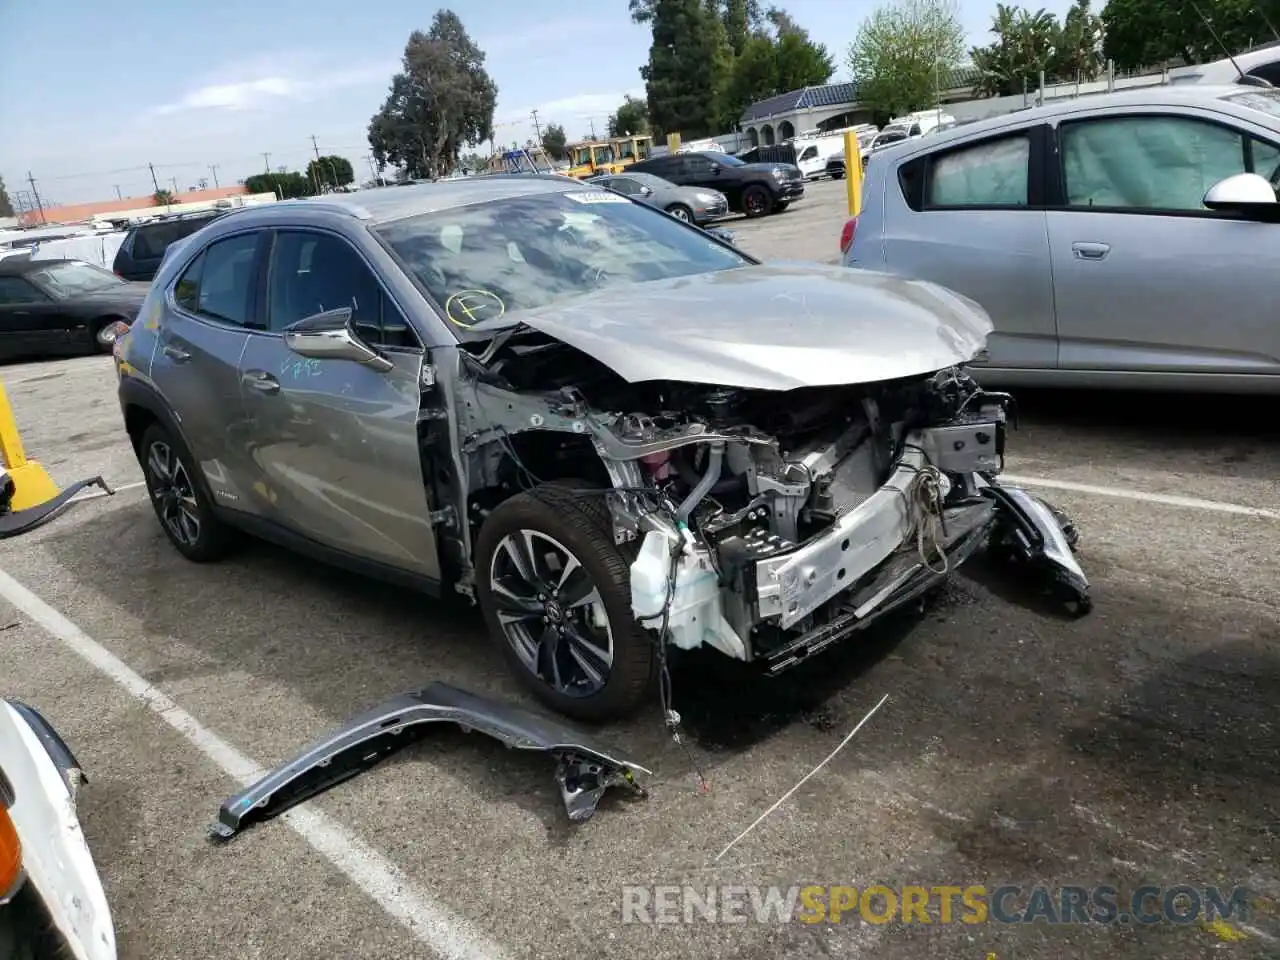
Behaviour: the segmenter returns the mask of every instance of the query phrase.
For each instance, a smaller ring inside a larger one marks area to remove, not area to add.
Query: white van
[[[825,175],[828,161],[832,158],[842,155],[844,148],[844,136],[835,134],[812,137],[801,136],[789,141],[796,153],[796,164],[806,179],[813,179]]]

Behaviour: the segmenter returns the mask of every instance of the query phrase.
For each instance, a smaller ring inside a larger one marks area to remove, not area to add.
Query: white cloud
[[[238,111],[270,107],[282,101],[308,101],[325,92],[389,81],[399,65],[395,60],[373,62],[352,68],[330,69],[301,57],[283,54],[272,59],[270,67],[267,62],[223,70],[221,78],[196,86],[176,101],[158,106],[152,112],[158,114],[170,114],[200,110],[223,110]],[[295,61],[291,67],[282,69],[280,64]]]
[[[515,33],[486,36],[479,35],[475,37],[476,44],[486,55],[486,67],[492,69],[495,57],[517,53],[526,53],[539,46],[569,43],[580,44],[584,37],[616,29],[617,25],[614,20],[586,20],[581,17],[550,21]]]

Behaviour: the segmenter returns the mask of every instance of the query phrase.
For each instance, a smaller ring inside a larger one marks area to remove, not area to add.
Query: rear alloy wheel
[[[115,342],[127,328],[123,321],[115,320],[108,320],[96,329],[94,336],[94,345],[97,352],[108,353],[112,352]]]
[[[144,434],[140,447],[146,486],[154,509],[163,529],[170,541],[183,556],[195,562],[206,562],[222,559],[235,544],[235,534],[215,517],[206,502],[187,455],[164,427],[154,423]]]
[[[673,204],[666,208],[666,212],[677,219],[686,222],[693,222],[693,215],[691,210],[686,206],[679,204]]]
[[[765,187],[758,185],[753,185],[744,192],[743,199],[744,212],[748,218],[755,218],[763,216],[769,213],[772,206],[772,198],[769,192]]]
[[[481,530],[476,552],[477,593],[490,632],[517,675],[538,699],[558,712],[581,720],[602,721],[628,715],[643,700],[655,675],[655,645],[635,621],[630,602],[629,564],[614,543],[606,507],[555,483],[511,498],[492,511]]]

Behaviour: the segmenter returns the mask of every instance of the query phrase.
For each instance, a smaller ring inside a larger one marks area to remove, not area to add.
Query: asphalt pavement
[[[654,772],[647,800],[607,799],[590,822],[569,827],[546,758],[508,751],[483,737],[445,730],[279,819],[214,847],[204,832],[239,777],[284,759],[330,727],[384,698],[436,679],[525,703],[473,612],[335,571],[262,544],[210,567],[183,562],[161,535],[122,428],[107,357],[0,367],[28,449],[64,485],[100,472],[121,492],[85,501],[46,527],[0,544],[0,691],[39,706],[72,745],[89,773],[80,814],[114,911],[122,958],[618,957],[771,960],[778,957],[1171,958],[1280,956],[1280,843],[1280,428],[1276,401],[1026,392],[1020,429],[1011,435],[1008,471],[1071,513],[1081,530],[1080,559],[1094,584],[1094,613],[1074,620],[979,559],[924,605],[784,677],[768,682],[710,658],[690,658],[674,677],[687,752],[664,734],[657,707],[603,735]],[[1251,912],[1224,922],[1006,923],[923,922],[717,923],[623,923],[624,886],[744,887],[869,886],[1034,886],[1117,887],[1249,888]],[[843,184],[820,184],[781,217],[727,223],[745,248],[762,256],[835,260]],[[807,776],[884,696],[888,698],[846,746],[718,861],[716,855]]]

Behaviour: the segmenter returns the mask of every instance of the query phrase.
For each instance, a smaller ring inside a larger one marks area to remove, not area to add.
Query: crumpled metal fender
[[[51,921],[75,960],[115,960],[117,953],[113,922],[101,881],[76,814],[76,797],[80,782],[87,782],[76,759],[51,724],[36,709],[12,699],[0,699],[0,768],[14,796],[8,810],[22,846],[22,863],[28,883],[33,885]]]
[[[513,704],[482,697],[441,682],[435,682],[417,691],[398,695],[349,720],[273,770],[247,788],[224,801],[210,833],[214,840],[227,840],[253,821],[271,818],[378,763],[387,756],[414,741],[425,725],[446,722],[493,737],[513,749],[547,752],[557,760],[555,774],[570,821],[589,820],[608,787],[624,787],[640,797],[646,793],[634,776],[651,773],[562,721]]]

